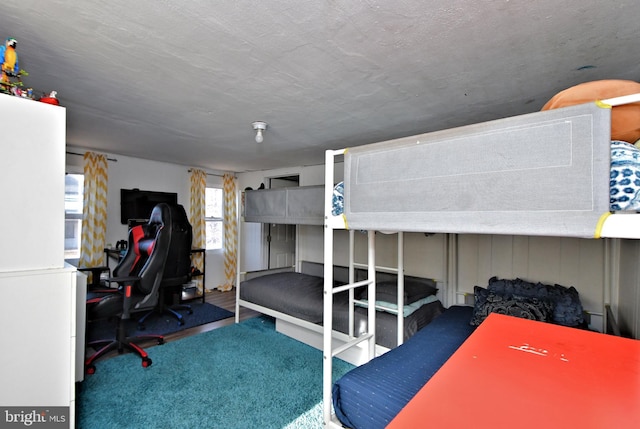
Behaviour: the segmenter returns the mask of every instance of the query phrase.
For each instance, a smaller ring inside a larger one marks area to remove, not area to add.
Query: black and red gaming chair
[[[142,316],[138,321],[138,330],[144,330],[146,321],[150,316],[167,314],[175,318],[180,326],[184,324],[184,319],[179,310],[185,310],[189,315],[193,313],[191,306],[180,303],[183,285],[189,282],[191,273],[191,252],[193,231],[184,207],[178,204],[170,205],[171,213],[171,242],[160,288],[159,304],[155,309]]]
[[[95,341],[88,345],[98,350],[84,361],[87,373],[91,374],[95,372],[94,361],[111,350],[117,349],[120,354],[125,348],[138,354],[142,359],[142,367],[148,367],[152,362],[145,351],[135,342],[152,339],[156,340],[161,345],[164,341],[163,336],[155,335],[127,337],[125,330],[125,322],[129,319],[131,314],[150,310],[158,306],[159,292],[171,240],[171,210],[169,204],[161,203],[153,208],[149,221],[145,224],[132,227],[129,232],[129,240],[126,254],[113,271],[113,277],[108,280],[120,284],[118,293],[87,293],[87,319],[91,321],[118,316],[118,325],[115,339]]]

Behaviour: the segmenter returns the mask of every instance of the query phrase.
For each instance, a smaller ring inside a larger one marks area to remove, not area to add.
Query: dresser
[[[66,112],[64,108],[8,95],[0,94],[0,128],[2,132],[2,153],[0,157],[0,177],[3,210],[0,215],[0,298],[3,304],[0,313],[0,342],[2,349],[0,356],[0,407],[2,416],[22,412],[39,414],[74,427],[77,332],[77,270],[64,262],[64,225]]]

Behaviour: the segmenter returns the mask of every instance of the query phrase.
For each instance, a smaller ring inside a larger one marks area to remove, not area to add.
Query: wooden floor
[[[208,291],[205,296],[205,301],[211,304],[225,309],[235,313],[236,297],[235,287],[233,290],[225,292],[217,290]],[[208,331],[235,323],[235,317],[234,317],[187,329],[165,336],[165,342],[171,341],[193,335],[199,333]],[[260,315],[260,313],[246,308],[240,307],[240,321]]]

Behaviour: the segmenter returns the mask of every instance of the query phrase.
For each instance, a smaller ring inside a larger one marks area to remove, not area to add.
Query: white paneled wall
[[[323,226],[316,226],[302,225],[298,227],[298,243],[299,259],[301,260],[322,263],[324,256],[323,250],[324,246]]]
[[[447,280],[446,253],[446,237],[442,233],[426,237],[424,233],[404,233],[405,274],[414,276],[432,278],[444,284]],[[300,226],[299,242],[300,260],[323,263],[323,226]],[[397,267],[397,234],[390,234],[376,233],[376,265],[380,266]],[[348,230],[336,230],[334,234],[334,261],[335,265],[348,266],[348,253],[349,245]],[[355,232],[355,258],[357,263],[365,263],[367,259],[366,234]]]
[[[486,286],[488,279],[494,276],[507,279],[520,278],[528,281],[567,286],[575,286],[580,295],[584,308],[593,315],[593,324],[598,330],[601,326],[605,300],[605,287],[608,283],[605,266],[606,252],[606,240],[547,237],[477,235],[457,235],[459,256],[457,262],[458,292],[472,294],[474,285]]]
[[[420,277],[432,278],[440,282],[446,282],[447,277],[446,262],[445,235],[439,234],[426,237],[424,233],[404,233],[404,258],[405,274]],[[397,234],[386,234],[377,232],[376,237],[376,266],[397,267]],[[348,231],[336,231],[334,246],[334,260],[337,265],[348,265]],[[355,256],[356,262],[365,263],[367,259],[367,237],[365,233],[355,232]]]
[[[640,257],[640,240],[620,240],[620,250],[619,255],[620,269],[617,274],[619,282],[618,285],[618,294],[614,294],[615,299],[617,296],[618,301],[612,305],[613,310],[622,331],[637,339],[640,339],[640,269],[639,265]]]

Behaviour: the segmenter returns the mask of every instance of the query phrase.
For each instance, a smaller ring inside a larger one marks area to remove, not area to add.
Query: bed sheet
[[[240,283],[240,298],[247,301],[314,323],[321,323],[323,319],[323,296],[324,278],[295,272],[283,272],[257,277]]]
[[[324,281],[321,277],[295,272],[280,272],[251,279],[241,282],[239,298],[303,320],[321,325],[323,321],[323,295]],[[440,301],[435,301],[424,305],[404,319],[404,339],[408,339],[445,310]],[[378,310],[376,318],[376,343],[389,349],[397,346],[397,320],[396,315]],[[348,316],[349,312],[348,297],[348,292],[344,291],[334,296],[333,309],[333,329],[344,333],[348,333]],[[359,307],[355,307],[354,324],[355,334],[360,335],[366,330],[367,322],[367,309]]]

